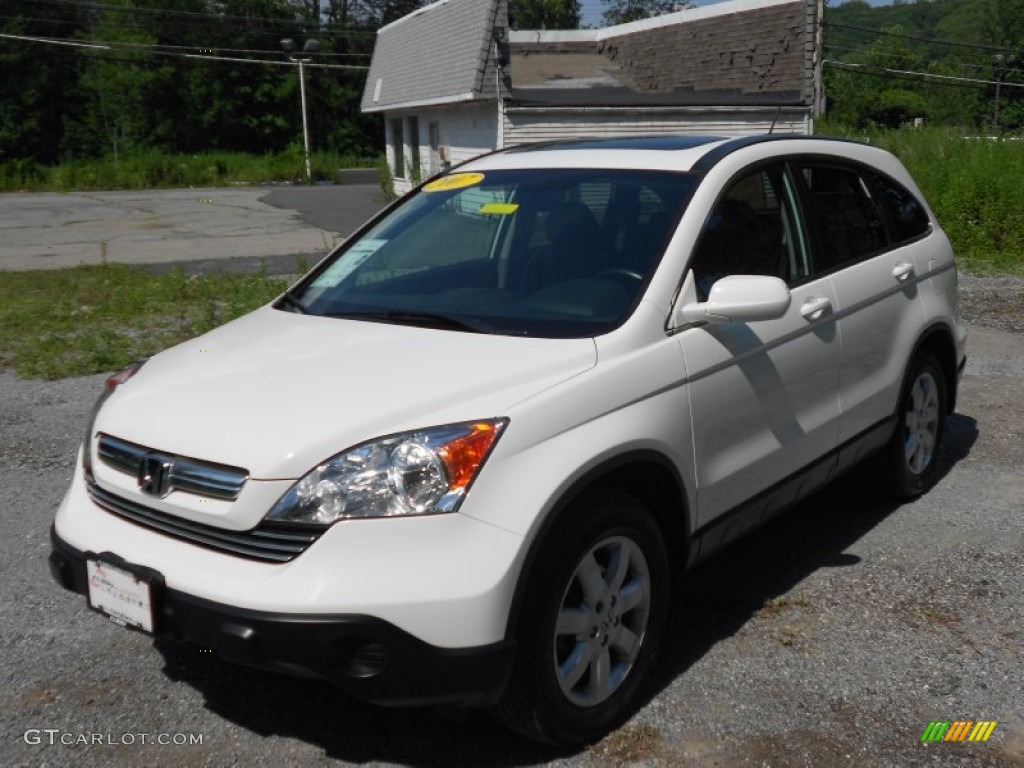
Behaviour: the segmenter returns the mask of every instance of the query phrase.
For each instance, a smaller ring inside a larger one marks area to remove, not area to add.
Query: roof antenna
[[[769,131],[769,135],[773,134],[776,123],[781,112],[781,105],[779,105],[773,118]]]

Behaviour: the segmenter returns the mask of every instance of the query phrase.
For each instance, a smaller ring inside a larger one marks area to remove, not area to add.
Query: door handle
[[[905,282],[911,278],[914,274],[914,267],[912,263],[906,262],[899,262],[893,269],[892,274],[895,279],[900,282]]]
[[[800,314],[806,319],[810,321],[816,321],[830,311],[832,307],[830,299],[826,297],[810,297],[803,302],[800,308]]]

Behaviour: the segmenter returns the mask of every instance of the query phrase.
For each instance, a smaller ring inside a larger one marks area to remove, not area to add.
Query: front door
[[[720,521],[719,534],[729,537],[757,524],[765,511],[788,500],[778,495],[801,490],[782,481],[796,477],[835,447],[839,420],[840,345],[833,313],[837,300],[828,278],[813,279],[804,230],[798,217],[793,183],[781,163],[748,171],[733,180],[708,217],[690,262],[700,301],[717,279],[737,273],[779,276],[790,285],[792,300],[784,317],[771,321],[708,323],[682,331],[678,336],[687,369],[696,467],[697,519],[701,529]],[[754,505],[742,505],[748,513],[724,518],[754,496]]]

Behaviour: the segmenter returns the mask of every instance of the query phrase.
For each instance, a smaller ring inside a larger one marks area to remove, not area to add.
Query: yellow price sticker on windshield
[[[486,203],[479,208],[479,213],[485,215],[489,214],[496,215],[510,215],[515,213],[519,209],[519,204],[507,203]]]
[[[427,184],[423,187],[423,191],[429,192],[450,191],[472,186],[479,184],[485,178],[483,174],[479,173],[456,173],[435,180]]]

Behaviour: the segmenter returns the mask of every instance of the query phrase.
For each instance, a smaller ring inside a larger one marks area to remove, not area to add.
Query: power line
[[[991,62],[967,61],[948,58],[937,59],[919,59],[922,67],[943,67],[967,70],[975,70],[992,71],[994,67]],[[900,57],[894,56],[891,52],[844,46],[828,43],[825,47],[825,55],[834,54],[854,54],[859,57],[892,60]],[[1024,67],[1007,65],[1002,67],[1006,72],[1024,72]],[[848,61],[844,63],[861,63]]]
[[[983,85],[988,86],[999,85],[1003,88],[1024,88],[1024,83],[1013,83],[1013,82],[961,77],[903,70],[867,64],[853,63],[824,59],[823,64],[830,67],[860,74],[892,76],[898,78],[938,84],[969,86]]]
[[[994,52],[1013,53],[1015,49],[1008,47],[939,39],[884,30],[875,29],[856,25],[844,24],[825,21],[824,25],[825,29],[841,29],[869,33],[881,37],[891,37],[910,40],[931,45],[958,47]]]
[[[267,22],[274,25],[282,25],[311,24],[316,30],[327,29],[346,34],[376,36],[376,30],[363,27],[345,26],[333,24],[321,25],[315,20],[309,20],[297,15],[276,17],[223,14],[193,11],[118,5],[96,2],[92,0],[35,0],[36,4],[84,8],[88,10],[101,10],[124,14],[148,14],[161,17],[161,21],[165,24],[164,17],[178,17],[185,22],[205,23],[214,22],[242,22],[250,24],[254,22]]]
[[[145,46],[141,44],[126,44],[97,41],[88,42],[55,38],[47,38],[0,33],[0,39],[8,39],[40,44],[62,46],[76,48],[85,48],[124,52],[133,48],[143,48],[145,53],[149,55],[199,60],[292,67],[298,65],[292,61],[247,58],[198,54],[159,50],[154,46]],[[308,62],[303,65],[312,68],[332,70],[368,70],[369,66],[357,65],[327,64]]]
[[[160,43],[145,43],[117,42],[118,46],[127,48],[134,47],[155,47],[160,49],[194,51],[201,53],[229,53],[233,54],[250,53],[269,55],[281,54],[281,51],[274,49],[259,49],[224,47],[213,47],[206,45],[176,45]],[[316,55],[321,58],[370,58],[372,53],[355,53],[327,52],[320,50]],[[12,18],[0,16],[0,21]],[[62,38],[43,38],[50,40],[58,40]]]

